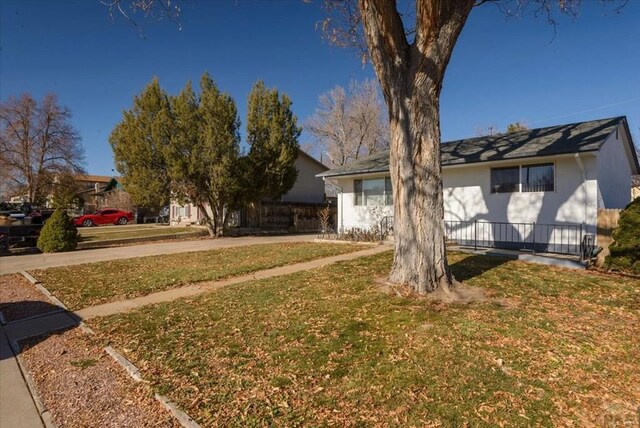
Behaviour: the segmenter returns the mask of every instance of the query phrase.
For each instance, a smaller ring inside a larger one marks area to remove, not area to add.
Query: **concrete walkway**
[[[21,339],[38,336],[56,331],[74,327],[79,324],[78,320],[74,315],[64,312],[57,312],[50,314],[44,314],[38,317],[13,322],[0,327],[0,427],[25,428],[40,428],[45,426],[42,419],[49,413],[41,415],[28,388],[27,384],[10,343],[15,343]]]
[[[166,242],[132,246],[85,250],[63,253],[38,254],[0,257],[0,275],[19,272],[25,270],[41,269],[60,266],[74,265],[111,260],[158,255],[173,254],[177,253],[262,244],[289,242],[313,241],[317,235],[284,235],[279,236],[223,238],[186,241]]]
[[[574,255],[543,253],[536,253],[503,249],[489,248],[479,248],[475,249],[472,247],[451,245],[446,248],[451,251],[463,252],[473,254],[500,257],[524,261],[530,263],[549,265],[562,267],[566,268],[582,270],[586,269],[586,265],[580,261],[578,256]]]
[[[250,274],[218,281],[202,282],[179,288],[160,292],[128,300],[114,302],[86,308],[76,312],[57,312],[0,326],[0,427],[25,428],[42,428],[44,425],[9,343],[25,338],[37,336],[72,327],[78,326],[81,319],[123,313],[147,305],[175,300],[208,292],[228,285],[285,275],[317,268],[337,262],[351,260],[361,257],[377,254],[392,249],[390,245],[379,245],[359,251],[260,271]],[[209,244],[205,249],[273,242],[285,242],[301,240],[300,236],[287,236],[274,241],[274,237],[268,238],[234,239],[228,240],[196,241]],[[135,256],[149,255],[138,252]],[[209,246],[214,242],[218,246]],[[305,240],[314,239],[307,236]],[[184,251],[194,250],[190,248]]]
[[[22,373],[4,332],[4,328],[0,327],[0,427],[31,428],[42,428],[44,425],[23,377]]]
[[[338,262],[351,260],[361,257],[377,254],[393,248],[387,245],[379,245],[361,251],[353,252],[285,266],[255,272],[251,274],[215,281],[202,282],[174,289],[163,291],[132,299],[108,303],[79,310],[74,313],[82,319],[111,315],[126,312],[147,305],[172,301],[177,299],[199,295],[228,285],[285,275],[317,268]]]

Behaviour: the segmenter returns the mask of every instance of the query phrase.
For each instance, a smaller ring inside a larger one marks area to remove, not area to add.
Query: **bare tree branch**
[[[378,84],[373,80],[366,80],[361,82],[351,81],[348,92],[339,86],[320,96],[319,105],[315,113],[304,125],[305,129],[313,135],[317,144],[322,152],[327,152],[333,165],[343,165],[364,156],[376,153],[389,148],[389,136],[388,119],[383,103],[380,98]]]
[[[55,95],[49,94],[39,103],[28,94],[23,94],[19,98],[11,97],[0,105],[0,168],[3,172],[2,177],[24,186],[26,193],[32,203],[45,196],[41,191],[51,185],[51,176],[63,172],[77,173],[82,172],[83,152],[78,133],[70,124],[71,114],[68,108],[60,106]]]

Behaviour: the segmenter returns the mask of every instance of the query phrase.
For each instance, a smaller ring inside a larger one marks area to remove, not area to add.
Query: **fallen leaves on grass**
[[[640,344],[637,339],[640,314],[632,309],[640,285],[635,281],[485,257],[451,254],[453,273],[470,285],[485,288],[492,299],[471,305],[450,305],[381,292],[374,279],[383,276],[391,264],[391,252],[292,275],[230,286],[196,298],[144,308],[125,315],[91,321],[100,334],[118,344],[152,381],[159,392],[167,393],[205,426],[288,425],[387,426],[490,425],[494,426],[604,424],[603,409],[616,408],[616,417],[631,417],[640,399]]]
[[[132,298],[197,282],[215,280],[246,274],[266,269],[362,250],[363,245],[333,244],[324,244],[305,242],[267,244],[167,255],[127,259],[33,271],[33,273],[46,287],[50,291],[70,308],[74,310],[113,301]]]

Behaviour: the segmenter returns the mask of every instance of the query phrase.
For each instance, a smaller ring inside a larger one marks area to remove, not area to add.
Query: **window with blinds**
[[[550,192],[554,191],[554,163],[547,163],[543,164],[522,165],[521,169],[521,183],[522,185],[521,192]]]
[[[553,192],[555,189],[555,172],[553,163],[543,163],[539,164],[530,164],[508,167],[496,168],[492,168],[490,174],[491,193],[537,192]]]
[[[491,168],[491,193],[511,193],[519,191],[519,166],[514,167],[498,168]]]

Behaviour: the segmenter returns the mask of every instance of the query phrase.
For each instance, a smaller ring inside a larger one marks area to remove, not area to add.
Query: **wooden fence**
[[[300,203],[278,202],[266,202],[266,201],[248,207],[240,211],[239,216],[235,225],[239,227],[245,228],[267,230],[279,230],[293,232],[317,232],[320,228],[319,211],[327,207],[327,203]],[[335,204],[329,205],[330,215],[330,223],[334,225],[337,212]]]
[[[603,248],[603,249],[598,256],[596,262],[597,265],[602,265],[606,256],[609,254],[609,245],[613,242],[612,235],[613,230],[618,226],[618,223],[620,216],[621,209],[599,209],[597,212],[597,245]]]

